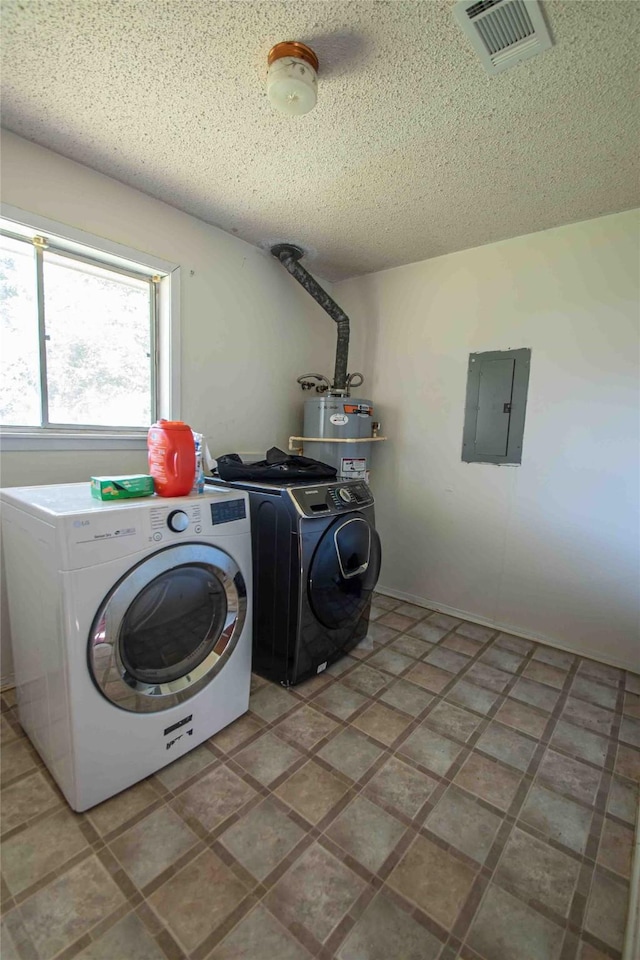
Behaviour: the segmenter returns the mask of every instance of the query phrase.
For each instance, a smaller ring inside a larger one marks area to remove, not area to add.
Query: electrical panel
[[[522,349],[471,354],[469,360],[462,454],[462,461],[501,464],[521,464],[531,349]]]

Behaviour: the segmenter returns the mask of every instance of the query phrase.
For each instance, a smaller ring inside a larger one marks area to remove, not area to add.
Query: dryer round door
[[[208,684],[224,666],[238,642],[246,619],[246,586],[240,570],[234,560],[222,550],[210,544],[183,544],[169,547],[147,558],[131,569],[108,594],[95,616],[89,638],[88,658],[91,675],[101,693],[120,708],[134,712],[160,711],[184,702]]]
[[[375,528],[360,513],[337,519],[326,531],[316,547],[309,570],[308,591],[310,605],[317,620],[331,630],[356,623],[367,606],[378,578],[381,560],[380,540]]]

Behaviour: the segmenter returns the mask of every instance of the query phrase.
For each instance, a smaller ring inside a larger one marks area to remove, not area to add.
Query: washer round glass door
[[[333,629],[356,624],[365,609],[378,578],[381,560],[380,539],[375,529],[366,518],[358,514],[336,520],[323,535],[317,546],[311,562],[308,581],[308,595],[314,615],[324,626]]]
[[[221,549],[205,544],[181,544],[169,547],[145,559],[126,574],[105,598],[94,619],[89,639],[89,666],[92,677],[102,694],[119,707],[135,712],[163,711],[186,700],[204,687],[223,667],[239,640],[246,619],[246,586],[240,570],[233,559]]]

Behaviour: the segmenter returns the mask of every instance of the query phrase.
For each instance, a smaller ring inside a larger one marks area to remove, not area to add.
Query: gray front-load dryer
[[[323,670],[354,647],[367,633],[372,592],[378,579],[381,559],[380,539],[375,528],[373,495],[364,481],[270,483],[208,479],[207,483],[240,488],[249,492],[252,531],[254,602],[253,669],[259,674],[286,685],[293,685]]]

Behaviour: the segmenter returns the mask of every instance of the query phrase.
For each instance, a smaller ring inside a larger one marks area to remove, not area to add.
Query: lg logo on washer
[[[74,532],[73,542],[79,544],[88,544],[118,538],[134,536],[138,529],[134,526],[113,526],[113,521],[107,517],[101,518],[95,523],[88,519],[74,519],[71,523],[71,527]]]

